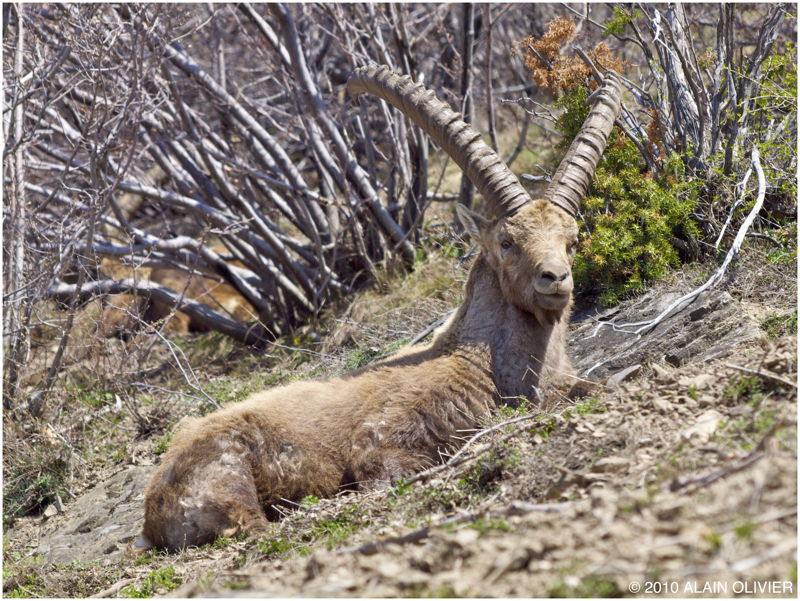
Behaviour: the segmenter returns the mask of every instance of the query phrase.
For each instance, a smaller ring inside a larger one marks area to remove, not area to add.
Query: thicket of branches
[[[458,105],[473,92],[469,74],[490,48],[502,55],[523,32],[523,23],[506,18],[493,23],[491,40],[481,24],[509,8],[478,11],[453,5],[135,5],[14,5],[4,23],[6,98],[5,201],[4,210],[6,383],[12,396],[29,353],[31,328],[42,322],[36,311],[45,299],[56,299],[73,313],[91,296],[129,292],[152,296],[179,307],[211,328],[252,344],[287,332],[374,274],[377,265],[411,267],[415,258],[414,242],[430,199],[427,138],[395,111],[378,102],[355,103],[344,96],[344,85],[353,68],[375,60],[430,84]],[[242,324],[215,308],[193,302],[181,292],[138,278],[134,267],[167,266],[230,284],[257,309],[259,324]],[[109,278],[99,266],[108,256],[132,268],[128,278]],[[521,68],[503,78],[518,86],[525,71]],[[466,36],[459,35],[465,18],[472,24]],[[65,345],[73,322],[62,324]],[[470,48],[470,62],[461,61],[464,45]],[[52,364],[54,374],[60,359],[58,352]]]
[[[797,145],[796,50],[793,43],[797,31],[795,10],[791,4],[747,5],[670,4],[666,6],[638,3],[612,6],[612,15],[599,21],[590,14],[566,7],[567,18],[559,18],[543,36],[531,36],[517,45],[538,85],[557,93],[587,80],[591,74],[609,67],[621,72],[634,102],[627,102],[618,124],[640,152],[651,175],[663,176],[670,156],[677,155],[688,165],[687,175],[713,184],[747,169],[749,152],[755,143],[768,158],[764,161],[774,170],[771,185],[774,193],[783,192],[782,202],[792,205],[796,190],[780,187],[795,180],[796,154],[785,152]],[[602,30],[605,39],[588,53],[569,42],[580,41],[580,26]]]

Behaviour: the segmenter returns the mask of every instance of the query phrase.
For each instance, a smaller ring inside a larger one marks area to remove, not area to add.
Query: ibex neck
[[[513,398],[522,396],[532,400],[537,400],[544,364],[559,365],[561,357],[547,357],[548,351],[560,353],[562,344],[551,344],[551,339],[564,340],[566,315],[554,325],[541,325],[532,314],[521,310],[507,302],[503,297],[496,274],[483,257],[479,256],[471,269],[466,288],[466,299],[444,331],[439,334],[434,341],[431,350],[443,352],[467,352],[471,354],[481,354],[490,367],[499,395],[513,403]]]

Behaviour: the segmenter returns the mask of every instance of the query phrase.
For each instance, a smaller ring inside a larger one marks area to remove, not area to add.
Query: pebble
[[[619,387],[621,383],[627,380],[632,376],[638,373],[641,368],[641,364],[637,364],[624,369],[606,379],[606,389],[613,390]]]
[[[701,374],[693,377],[686,377],[678,379],[678,384],[687,388],[693,388],[697,390],[706,388],[718,381],[716,376],[709,374]]]
[[[659,398],[654,398],[652,401],[653,407],[663,414],[667,414],[672,412],[673,408],[671,403],[663,399]]]
[[[694,444],[705,444],[716,431],[719,424],[723,417],[721,413],[714,409],[709,409],[697,417],[694,424],[681,432],[681,438]]]
[[[671,373],[661,366],[657,364],[652,364],[651,368],[655,376],[656,380],[668,380],[672,378]]]
[[[468,547],[472,545],[480,536],[478,531],[472,528],[464,528],[455,533],[454,538],[455,542],[462,547]]]
[[[593,472],[608,473],[614,473],[622,471],[630,465],[630,460],[626,458],[618,456],[612,456],[608,457],[603,457],[595,463],[592,469]]]

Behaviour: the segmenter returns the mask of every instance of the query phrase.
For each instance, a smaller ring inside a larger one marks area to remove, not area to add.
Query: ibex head
[[[460,205],[457,209],[460,220],[480,246],[484,257],[496,273],[505,299],[519,309],[531,313],[543,324],[554,324],[570,303],[573,284],[571,270],[577,244],[578,229],[575,218],[620,108],[620,82],[613,73],[607,74],[604,85],[592,95],[593,107],[555,174],[542,199],[533,200],[497,154],[482,141],[481,137],[445,103],[437,99],[433,92],[414,82],[407,76],[399,76],[386,67],[375,65],[358,69],[348,82],[348,90],[352,96],[366,91],[377,95],[401,110],[447,151],[481,193],[491,214],[487,219]]]
[[[569,304],[573,287],[571,268],[577,245],[578,230],[575,219],[543,198],[528,203],[513,214],[502,218],[487,219],[471,211],[462,205],[457,206],[458,217],[472,237],[479,245],[486,260],[497,274],[503,294],[507,301],[521,310],[534,314],[541,323],[553,324]]]

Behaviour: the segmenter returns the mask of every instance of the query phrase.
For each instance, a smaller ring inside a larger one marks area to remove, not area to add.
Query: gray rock
[[[154,466],[134,466],[121,471],[64,507],[64,513],[72,519],[56,523],[44,522],[41,531],[38,552],[43,554],[47,563],[66,563],[74,560],[83,561],[102,559],[116,560],[124,551],[130,541],[139,534],[143,519],[143,491],[154,470]]]
[[[684,293],[680,292],[667,293],[657,289],[638,298],[622,303],[613,309],[602,311],[594,310],[575,317],[570,337],[569,350],[579,375],[602,379],[622,371],[635,364],[648,363],[667,363],[677,366],[690,362],[704,362],[725,354],[732,348],[743,343],[761,338],[763,334],[756,320],[747,314],[743,306],[726,292],[717,290],[707,290],[692,302],[673,313],[655,327],[638,335],[632,333],[633,327],[619,327],[623,324],[640,322],[654,318]]]

